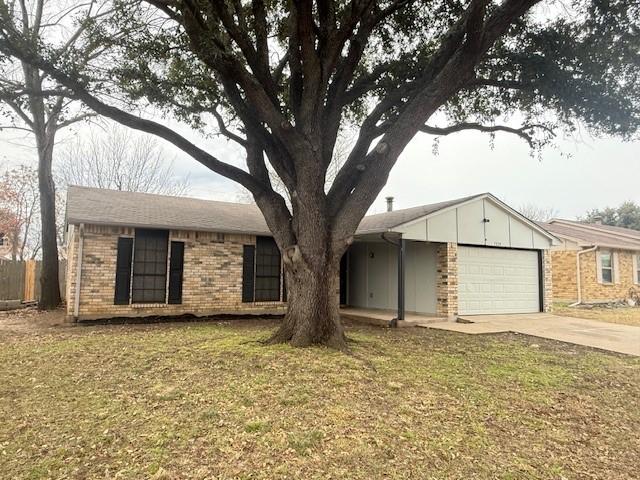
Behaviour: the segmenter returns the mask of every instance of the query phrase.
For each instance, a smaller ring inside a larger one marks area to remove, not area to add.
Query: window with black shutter
[[[255,274],[255,286],[254,295],[255,301],[280,301],[280,296],[281,260],[280,252],[273,238],[269,237],[258,237],[256,243]]]
[[[184,242],[176,241],[171,241],[169,276],[168,303],[171,304],[182,304],[183,267],[184,263]]]
[[[135,238],[133,269],[132,303],[165,303],[167,288],[167,270],[168,230],[136,229]]]
[[[254,302],[254,290],[255,268],[255,245],[243,245],[243,258],[242,289],[242,302]]]
[[[119,237],[117,247],[116,270],[114,304],[119,305],[124,305],[129,304],[130,297],[131,267],[133,247],[133,238],[123,237]]]

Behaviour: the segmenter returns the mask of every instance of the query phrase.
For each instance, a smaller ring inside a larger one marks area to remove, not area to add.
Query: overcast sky
[[[433,137],[425,135],[417,136],[401,156],[380,196],[371,208],[372,213],[385,211],[385,195],[395,196],[395,208],[402,208],[441,201],[483,192],[491,192],[516,208],[526,203],[555,208],[561,217],[574,218],[593,208],[617,205],[626,200],[633,200],[640,203],[640,142],[626,143],[616,139],[596,139],[584,137],[578,142],[574,139],[561,139],[557,148],[547,148],[543,153],[541,161],[531,157],[527,143],[511,135],[498,133],[492,150],[488,135],[476,132],[466,132],[441,137],[437,156],[432,153]],[[195,197],[232,201],[238,198],[239,186],[208,170],[168,145],[167,149],[174,158],[177,174],[190,176],[192,188],[190,194]],[[35,151],[28,144],[21,134],[4,130],[0,135],[0,157],[5,164],[36,163]],[[185,128],[180,128],[181,132],[221,159],[242,166],[242,155],[224,140],[203,140]],[[85,125],[76,130],[75,135],[85,135],[90,127]]]

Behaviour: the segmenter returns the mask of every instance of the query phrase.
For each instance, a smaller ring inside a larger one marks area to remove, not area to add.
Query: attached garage
[[[459,315],[536,313],[550,308],[550,261],[546,252],[558,240],[539,225],[523,216],[490,193],[461,199],[368,216],[363,219],[348,254],[348,291],[346,297],[348,306],[360,308],[397,311],[397,319],[403,319],[405,311],[411,314],[426,314],[454,319]]]
[[[539,251],[467,246],[458,246],[458,314],[466,314],[535,313],[541,311],[540,281],[541,277]]]

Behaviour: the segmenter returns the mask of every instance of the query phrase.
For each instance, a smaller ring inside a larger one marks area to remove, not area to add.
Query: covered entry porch
[[[447,315],[438,305],[438,285],[442,283],[442,273],[446,268],[439,259],[439,251],[446,250],[447,244],[432,242],[406,240],[396,234],[386,234],[384,235],[364,235],[357,237],[343,258],[340,275],[340,292],[341,314],[346,318],[377,324],[401,321],[420,323],[446,319]]]

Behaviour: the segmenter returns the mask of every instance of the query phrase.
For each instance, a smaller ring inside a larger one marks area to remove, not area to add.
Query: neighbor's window
[[[5,241],[4,238],[4,234],[2,233],[0,233],[0,246],[3,246]]]
[[[269,237],[258,237],[256,243],[255,272],[255,280],[254,301],[280,301],[281,258],[279,250],[274,240]]]
[[[640,284],[640,254],[637,254],[636,257],[636,273],[635,271],[636,279],[636,283],[639,284]]]
[[[611,251],[601,251],[600,257],[601,263],[602,279],[603,283],[613,283],[613,270],[612,255]]]
[[[158,230],[136,229],[135,237],[133,267],[132,303],[165,303],[167,287],[167,270],[168,230]]]

